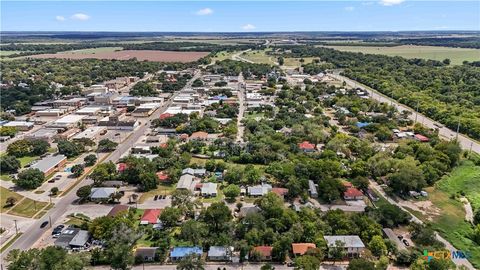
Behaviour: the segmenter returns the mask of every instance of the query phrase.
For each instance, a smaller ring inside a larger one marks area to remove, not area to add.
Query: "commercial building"
[[[35,114],[36,116],[43,117],[41,116],[48,117],[57,117],[62,115],[66,113],[67,112],[63,109],[55,108],[49,108],[51,109],[38,110]]]
[[[139,106],[132,112],[132,116],[139,117],[147,117],[154,113],[160,106],[160,103],[146,103]]]
[[[89,139],[94,140],[99,140],[102,135],[106,133],[107,129],[106,127],[96,126],[85,129],[84,131],[83,131],[75,135],[70,139],[74,140]]]
[[[85,119],[85,115],[81,115],[72,114],[65,116],[47,125],[48,127],[57,128],[65,128],[65,129],[74,127],[78,125],[82,120],[84,117]]]
[[[54,244],[56,245],[54,246],[61,247],[67,249],[83,249],[87,247],[91,238],[91,236],[89,232],[85,230],[81,230],[77,228],[68,227],[68,228],[64,230],[56,240]]]
[[[26,134],[24,138],[30,140],[43,140],[48,142],[52,142],[57,134],[59,132],[55,129],[51,129],[41,128],[29,134]]]
[[[46,177],[54,172],[58,171],[64,166],[67,161],[67,157],[64,155],[58,154],[60,155],[50,155],[48,156],[43,158],[30,167],[34,169],[38,169],[45,174]]]
[[[62,100],[57,100],[53,101],[53,106],[54,108],[58,108],[63,106],[72,107],[78,108],[85,105],[87,103],[88,99],[86,98],[70,98],[72,99]]]
[[[21,121],[11,121],[3,125],[3,127],[13,127],[20,131],[27,131],[33,128],[34,127],[34,123],[33,122]]]
[[[86,115],[90,116],[99,114],[103,109],[102,107],[94,106],[90,107],[85,107],[80,109],[75,112],[75,114],[82,115]]]

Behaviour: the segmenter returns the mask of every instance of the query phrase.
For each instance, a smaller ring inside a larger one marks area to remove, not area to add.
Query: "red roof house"
[[[288,192],[288,189],[284,188],[272,188],[271,191],[272,192],[283,198]]]
[[[359,190],[356,188],[350,187],[352,188],[347,188],[347,189],[344,193],[344,199],[347,200],[362,200],[363,198],[363,193]]]
[[[308,250],[308,249],[315,248],[316,248],[316,245],[313,243],[292,243],[292,250],[294,255],[300,255],[300,256],[305,254]]]
[[[158,218],[160,215],[162,211],[161,209],[146,209],[140,221],[140,224],[144,225],[149,224],[157,224],[158,222]]]
[[[169,174],[167,174],[162,171],[161,172],[157,172],[156,174],[159,181],[160,182],[168,182],[170,179],[168,175]]]
[[[199,131],[197,132],[195,132],[190,135],[190,140],[207,140],[208,134],[207,132]]]
[[[421,142],[429,142],[429,138],[423,135],[419,134],[415,134],[414,136],[416,140],[420,141]]]
[[[272,260],[272,249],[274,249],[270,246],[257,246],[253,248],[252,252],[257,252],[260,254],[261,258],[261,260]]]
[[[118,173],[119,171],[120,173],[124,171],[127,167],[127,164],[125,163],[118,163],[117,166]]]
[[[299,148],[305,152],[313,152],[315,149],[315,145],[307,141],[303,141],[303,142],[298,144]]]

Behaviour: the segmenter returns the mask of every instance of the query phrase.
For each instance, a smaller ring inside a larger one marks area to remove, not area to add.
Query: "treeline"
[[[199,42],[148,42],[150,43],[132,44],[123,44],[122,47],[126,50],[156,50],[179,51],[206,51],[210,52],[229,51],[244,50],[252,48],[252,44],[225,45],[216,44]]]
[[[254,76],[260,77],[272,71],[273,67],[267,64],[259,64],[249,63],[237,61],[227,59],[222,61],[217,61],[215,64],[208,67],[208,71],[217,74],[224,74],[228,76],[236,76],[243,72],[243,77],[250,78]]]
[[[451,38],[453,37],[447,38],[448,37],[442,38],[423,38],[405,39],[401,39],[397,42],[401,44],[414,45],[440,46],[450,47],[473,48],[480,49],[480,37],[473,37]]]
[[[413,108],[417,108],[421,112],[453,129],[460,125],[460,131],[476,139],[480,138],[480,85],[480,68],[474,63],[469,63],[459,66],[448,67],[442,62],[432,60],[414,59],[407,59],[400,57],[388,57],[388,56],[346,52],[342,52],[326,48],[298,47],[291,47],[292,52],[290,56],[297,57],[319,57],[322,61],[334,64],[338,68],[344,68],[343,74],[366,85],[371,87],[396,100]]]

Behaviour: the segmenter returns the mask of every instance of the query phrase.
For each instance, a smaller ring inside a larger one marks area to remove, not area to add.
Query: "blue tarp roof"
[[[363,122],[357,122],[356,125],[358,128],[362,128],[367,126],[371,123]]]
[[[202,255],[202,249],[199,247],[174,247],[172,251],[171,252],[170,257],[184,257],[190,254],[193,254]]]

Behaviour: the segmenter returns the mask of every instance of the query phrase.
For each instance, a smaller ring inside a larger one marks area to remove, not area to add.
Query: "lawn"
[[[0,174],[0,179],[4,181],[11,181],[13,180],[11,176],[8,174]]]
[[[20,53],[23,51],[6,51],[0,50],[0,56],[8,56],[14,54]]]
[[[9,214],[21,216],[26,217],[31,217],[36,216],[34,215],[48,204],[47,202],[40,202],[33,200],[29,198],[25,198],[24,200],[14,206],[9,213]]]
[[[220,51],[213,57],[212,58],[212,62],[221,61],[228,59],[231,59],[232,55],[234,55],[234,54],[239,52],[237,51],[230,52],[224,51]]]
[[[474,166],[471,162],[467,161],[457,168],[449,175],[443,178],[433,187],[426,189],[429,193],[429,198],[433,204],[441,210],[441,215],[434,216],[431,222],[432,227],[436,230],[458,249],[471,252],[472,256],[470,261],[475,267],[480,268],[480,246],[474,243],[469,237],[473,231],[471,224],[465,221],[465,211],[462,203],[451,196],[463,191],[476,208],[480,207],[480,167]]]
[[[39,156],[27,156],[23,157],[17,159],[20,161],[22,168],[24,167],[31,162],[32,162],[40,158]]]
[[[7,198],[12,197],[16,198],[18,203],[21,199],[24,197],[19,194],[11,191],[3,187],[0,187],[0,212],[5,212],[9,210],[11,208],[5,208],[6,200]]]
[[[284,59],[284,66],[293,66],[298,67],[302,65],[303,64],[307,64],[313,62],[314,59],[318,59],[318,57],[304,57],[303,59],[304,61],[303,63],[299,61],[303,58],[285,58]]]
[[[253,50],[248,52],[247,52],[240,55],[240,57],[250,60],[256,63],[261,63],[273,65],[276,60],[274,56],[271,56],[266,54],[267,50]]]
[[[480,59],[480,49],[457,48],[434,46],[424,46],[404,45],[402,46],[387,47],[375,46],[325,46],[327,47],[336,49],[341,51],[360,52],[368,54],[381,54],[389,56],[399,56],[407,58],[418,58],[438,60],[441,61],[447,58],[451,60],[451,65],[461,65],[463,61],[475,61]]]

